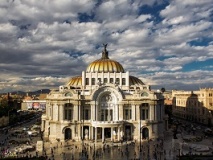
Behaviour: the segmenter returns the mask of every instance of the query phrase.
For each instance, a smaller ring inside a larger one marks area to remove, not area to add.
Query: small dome
[[[82,77],[80,76],[75,76],[77,77],[72,77],[68,83],[65,85],[70,86],[81,86],[82,84]]]
[[[88,66],[86,70],[86,72],[100,72],[98,73],[102,72],[106,73],[108,72],[115,73],[113,72],[120,73],[120,72],[124,73],[124,70],[122,66],[119,62],[115,61],[116,60],[109,59],[108,55],[108,51],[106,49],[107,44],[104,44],[104,50],[102,52],[102,58],[97,60],[96,60],[90,64]]]
[[[144,85],[144,83],[139,79],[133,76],[129,76],[129,81],[130,85]]]

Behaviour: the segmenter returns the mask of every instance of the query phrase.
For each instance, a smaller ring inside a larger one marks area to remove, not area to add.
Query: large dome
[[[119,62],[109,59],[99,59],[93,62],[87,67],[86,72],[110,72],[114,73],[112,72],[118,72],[116,73],[122,72],[123,74],[124,70],[122,66]]]
[[[104,45],[104,49],[102,53],[102,58],[97,60],[96,60],[90,64],[88,66],[86,70],[86,72],[100,72],[98,73],[102,72],[106,73],[109,72],[114,73],[114,72],[118,73],[122,72],[123,74],[124,70],[122,66],[119,62],[115,61],[116,60],[109,59],[108,55],[108,51],[106,50],[106,46],[108,45]]]

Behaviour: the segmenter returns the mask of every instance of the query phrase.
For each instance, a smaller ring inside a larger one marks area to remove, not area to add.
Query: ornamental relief
[[[109,93],[108,95],[106,95],[101,98],[101,102],[112,102],[112,97]]]

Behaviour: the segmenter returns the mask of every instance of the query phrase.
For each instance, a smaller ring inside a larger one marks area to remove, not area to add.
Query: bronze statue
[[[108,44],[107,43],[105,44],[103,43],[104,50],[102,52],[102,59],[109,59],[108,54],[108,50],[107,52],[106,48]]]
[[[106,43],[105,45],[103,42],[104,49],[106,52],[106,48],[108,44]]]

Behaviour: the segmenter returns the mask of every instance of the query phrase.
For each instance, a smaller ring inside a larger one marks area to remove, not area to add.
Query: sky
[[[123,67],[125,71],[129,71],[131,75],[139,78],[153,89],[159,89],[163,87],[167,90],[199,90],[199,88],[213,88],[213,5],[212,0],[0,0],[0,92],[23,91],[32,91],[46,88],[53,89],[68,82],[71,77],[78,76],[93,61],[100,58],[103,48],[102,43],[108,43],[107,49],[109,53],[109,58],[118,61]]]

